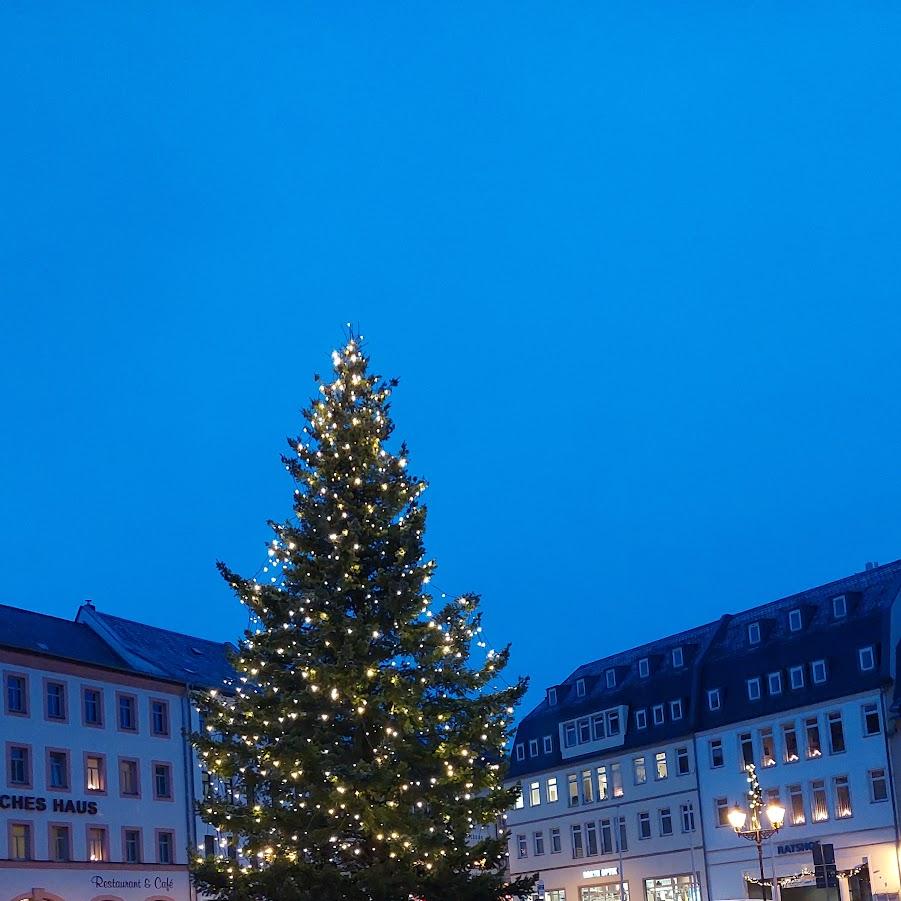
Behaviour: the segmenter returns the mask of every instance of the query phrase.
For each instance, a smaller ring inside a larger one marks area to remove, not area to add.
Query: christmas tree
[[[295,481],[293,522],[270,523],[274,533],[263,578],[243,578],[220,563],[222,574],[250,610],[255,625],[246,632],[233,662],[239,678],[230,690],[209,692],[198,699],[205,727],[194,739],[206,768],[228,788],[201,801],[200,815],[242,850],[194,861],[193,877],[200,892],[228,901],[486,901],[529,894],[534,879],[508,880],[504,873],[506,836],[466,842],[474,826],[495,823],[514,802],[517,790],[503,789],[505,751],[514,708],[526,689],[526,679],[498,687],[510,650],[489,651],[482,640],[478,596],[466,595],[433,609],[428,584],[436,566],[424,553],[426,510],[419,500],[427,485],[409,473],[406,446],[392,453],[387,446],[393,431],[388,402],[396,383],[371,374],[360,340],[351,335],[342,350],[333,354],[334,378],[304,412],[306,425],[283,462]]]

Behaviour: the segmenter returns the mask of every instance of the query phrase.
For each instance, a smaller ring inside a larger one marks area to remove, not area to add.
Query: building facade
[[[203,853],[217,853],[223,842],[194,817],[194,801],[208,786],[186,737],[198,724],[189,698],[194,688],[221,686],[231,678],[225,646],[101,614],[86,604],[73,622],[0,605],[0,666],[3,694],[0,735],[3,758],[0,773],[0,901],[194,901],[188,875],[188,854],[196,847]]]
[[[864,901],[899,898],[899,808],[893,778],[897,765],[895,669],[901,587],[901,562],[864,572],[578,668],[562,684],[548,688],[545,700],[524,718],[514,740],[509,779],[523,788],[520,800],[508,816],[510,868],[514,874],[539,873],[539,887],[550,901],[699,901],[770,897],[772,881],[784,901]],[[726,817],[732,805],[746,805],[747,764],[755,764],[766,801],[778,801],[786,810],[784,827],[764,843],[766,885],[761,885],[756,845],[735,834]],[[812,858],[815,842],[835,853],[836,884],[818,887]]]

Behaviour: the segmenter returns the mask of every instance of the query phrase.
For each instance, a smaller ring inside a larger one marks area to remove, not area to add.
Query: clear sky
[[[277,458],[348,320],[359,323],[378,371],[401,378],[393,410],[415,472],[431,481],[429,549],[439,560],[438,589],[483,593],[489,641],[514,643],[514,669],[534,676],[532,701],[577,664],[901,555],[901,308],[901,7],[896,3],[673,2],[271,3],[85,3],[63,6],[8,0],[0,15],[0,601],[69,617],[85,597],[106,611],[219,639],[234,639],[246,620],[213,566],[218,557],[249,575],[264,562],[267,519],[287,516],[292,487]]]

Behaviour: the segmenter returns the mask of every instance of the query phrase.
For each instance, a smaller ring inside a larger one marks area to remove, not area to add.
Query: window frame
[[[789,668],[789,685],[791,690],[802,690],[805,686],[805,674],[803,665],[794,665]],[[796,674],[798,678],[796,685]]]
[[[169,739],[172,735],[171,718],[171,707],[168,699],[151,696],[148,700],[150,733],[153,737]],[[155,726],[154,707],[155,704],[161,704],[164,712],[164,731],[157,731]]]
[[[803,620],[800,608],[794,608],[789,611],[788,622],[790,632],[794,633],[802,631],[803,627]]]
[[[811,662],[811,678],[813,684],[825,684],[828,680],[828,673],[825,659],[819,659]],[[822,672],[822,677],[818,679],[818,671]]]
[[[753,621],[747,625],[747,632],[748,644],[751,646],[755,646],[761,644],[762,638],[761,626],[759,621]]]
[[[638,667],[639,678],[645,679],[650,677],[650,662],[648,657],[639,658]]]
[[[7,830],[7,852],[9,860],[14,862],[35,861],[35,845],[34,822],[31,820],[17,818],[8,821]],[[26,853],[22,856],[13,856],[13,831],[14,827],[24,827],[26,839]]]
[[[707,696],[708,710],[712,712],[720,710],[722,705],[721,691],[720,688],[707,689]],[[714,699],[716,703],[713,703]]]
[[[682,699],[678,698],[670,701],[670,717],[671,721],[680,721],[683,716],[683,710]]]
[[[665,716],[664,705],[662,704],[656,704],[652,706],[652,718],[654,726],[663,725],[665,721]],[[658,711],[659,713],[659,720],[658,717]]]
[[[117,760],[118,794],[119,798],[138,799],[142,798],[142,784],[140,766],[140,759],[129,756],[119,756]],[[123,789],[123,764],[133,764],[135,777],[135,793],[126,793]]]
[[[44,721],[64,725],[69,725],[69,712],[68,685],[66,681],[61,679],[43,676],[42,679]],[[50,715],[50,685],[55,686],[59,686],[61,690],[59,695],[62,711],[60,715]]]
[[[175,839],[175,830],[170,828],[156,828],[155,834],[156,863],[159,865],[177,865],[177,855]],[[161,839],[165,834],[169,839],[169,851],[170,859],[167,861],[162,861],[161,846],[162,848]]]
[[[646,708],[641,708],[635,710],[635,723],[636,729],[643,730],[648,727],[647,710]]]
[[[553,752],[553,739],[552,735],[544,735],[543,738],[543,754],[549,754]]]
[[[83,751],[84,793],[90,796],[107,796],[109,788],[109,774],[106,754],[101,752],[89,751]],[[99,771],[101,779],[102,788],[98,789],[92,789],[88,787],[89,772],[88,761],[89,757],[98,759],[100,766]]]
[[[34,761],[33,746],[28,743],[16,741],[5,741],[5,757],[6,787],[13,790],[34,790]],[[12,782],[12,751],[17,749],[26,751],[25,760],[26,782]]]
[[[69,749],[56,747],[45,746],[45,787],[48,793],[72,793],[72,780],[71,753]],[[64,760],[63,771],[65,780],[65,784],[61,786],[54,786],[51,779],[52,771],[52,755],[61,754]]]
[[[22,671],[6,669],[2,670],[3,690],[3,708],[5,715],[24,718],[29,718],[31,714],[30,683],[29,673]],[[21,679],[23,683],[22,696],[24,707],[22,711],[12,709],[9,705],[9,678]]]
[[[577,698],[581,698],[585,697],[587,692],[585,680],[584,678],[580,678],[575,681],[576,695]]]
[[[116,691],[116,724],[117,732],[121,732],[127,734],[136,734],[140,731],[138,698],[136,694],[130,692]],[[131,705],[132,715],[134,723],[133,727],[123,727],[122,722],[122,700],[130,699],[132,703]]]
[[[677,669],[680,669],[684,667],[684,652],[682,646],[679,646],[672,649],[671,659],[673,667]]]
[[[832,607],[833,619],[843,619],[847,617],[848,609],[846,594],[842,594],[832,598]]]
[[[72,861],[73,853],[73,838],[72,823],[52,821],[47,823],[48,851],[48,858],[51,863],[67,863]],[[67,856],[63,857],[57,855],[56,850],[56,834],[57,830],[61,830],[65,832],[67,837],[67,847],[68,851]]]
[[[876,670],[876,664],[875,649],[874,645],[868,645],[858,649],[858,664],[861,672],[870,672]],[[869,665],[864,665],[865,654],[868,657]]]
[[[81,714],[82,726],[90,728],[104,728],[105,722],[104,694],[102,688],[92,685],[81,684],[80,688],[81,700]],[[90,721],[87,716],[87,698],[88,692],[96,692],[97,696],[97,710],[99,719],[95,722]]]
[[[781,671],[769,672],[767,678],[767,688],[770,696],[777,696],[782,694],[782,675]],[[774,691],[774,683],[776,687]]]
[[[109,834],[109,828],[106,824],[88,823],[85,826],[85,833],[86,839],[85,850],[86,858],[89,862],[98,863],[106,863],[111,862]],[[97,830],[101,835],[101,852],[103,856],[99,859],[92,859],[90,855],[91,843],[91,834],[92,830]]]
[[[762,696],[762,688],[760,676],[757,676],[746,679],[746,685],[748,700],[753,702],[761,700]],[[756,694],[752,692],[752,687],[756,693]]]

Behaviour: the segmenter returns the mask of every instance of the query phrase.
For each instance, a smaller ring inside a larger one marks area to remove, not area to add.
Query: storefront
[[[14,867],[5,862],[0,869],[0,901],[188,901],[193,897],[186,866],[135,866],[107,864],[98,868],[88,864],[70,863],[64,867],[49,865],[27,865]]]
[[[700,901],[700,895],[698,881],[689,874],[681,874],[676,876],[647,879],[644,882],[645,897],[646,901]]]
[[[579,886],[579,894],[578,901],[630,901],[628,881],[621,880],[618,867],[612,866],[611,867],[583,870],[581,875],[583,880],[591,880],[590,884]]]

